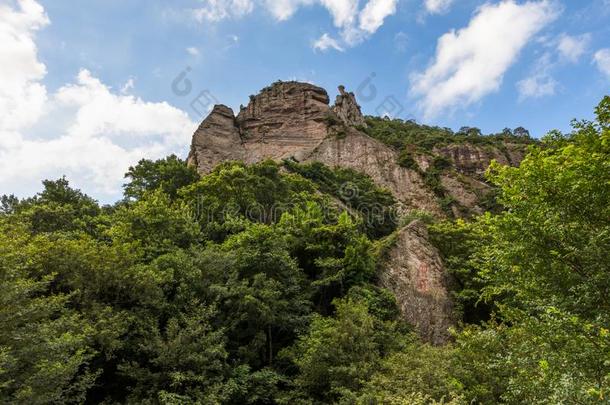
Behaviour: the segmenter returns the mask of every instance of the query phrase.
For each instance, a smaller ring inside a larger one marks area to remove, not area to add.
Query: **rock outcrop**
[[[187,162],[191,165],[195,166],[201,173],[208,173],[220,162],[228,160],[243,160],[246,156],[239,130],[236,124],[233,111],[229,107],[222,105],[216,105],[208,116],[202,123],[196,131],[193,137],[191,148]]]
[[[246,152],[246,161],[252,163],[268,158],[281,159],[292,157],[301,159],[323,140],[327,135],[327,119],[330,112],[329,105],[329,97],[324,89],[307,83],[289,82],[279,82],[264,89],[257,95],[252,97],[249,104],[239,112],[236,121]]]
[[[487,195],[493,189],[488,184],[471,177],[466,176],[460,173],[443,174],[440,178],[441,184],[449,196],[461,206],[469,210],[471,214],[482,214],[484,210],[480,205],[481,198]],[[453,214],[457,217],[462,217],[463,213],[456,209],[458,208],[453,206]]]
[[[381,286],[393,292],[397,299],[403,317],[412,324],[423,339],[433,344],[442,344],[447,342],[450,337],[448,330],[455,322],[454,311],[454,305],[449,292],[451,281],[445,270],[438,251],[429,241],[426,225],[420,221],[415,221],[398,231],[394,245],[387,253],[385,263],[379,275]]]
[[[360,106],[357,103],[354,93],[350,92],[346,92],[344,86],[338,86],[339,94],[337,95],[335,104],[332,108],[332,110],[336,115],[345,125],[355,127],[362,127],[366,128],[367,124],[361,112]]]
[[[400,211],[405,212],[415,209],[427,211],[439,217],[445,216],[448,211],[441,208],[437,189],[436,195],[426,184],[425,177],[434,155],[446,157],[452,163],[452,170],[445,172],[439,180],[448,197],[462,208],[452,207],[455,216],[482,212],[478,202],[491,188],[482,181],[484,173],[492,160],[509,165],[518,165],[527,151],[524,145],[505,143],[501,148],[493,145],[462,143],[435,147],[430,154],[416,155],[415,159],[420,169],[398,165],[398,151],[359,131],[367,125],[354,95],[340,86],[335,105],[330,107],[328,94],[323,88],[307,83],[279,81],[264,89],[257,96],[251,96],[249,104],[241,109],[236,117],[229,107],[221,105],[216,106],[194,134],[188,161],[202,173],[208,173],[220,162],[228,160],[241,160],[247,163],[254,163],[268,158],[276,160],[291,158],[299,162],[319,161],[333,167],[348,167],[365,173],[380,185],[390,190],[397,199]]]
[[[391,191],[397,200],[399,211],[404,213],[414,209],[426,211],[441,217],[443,213],[434,194],[427,188],[422,177],[417,171],[402,167],[396,163],[398,159],[398,154],[395,150],[380,142],[352,128],[348,128],[344,136],[339,137],[333,136],[326,139],[307,157],[306,161],[319,161],[331,167],[347,167],[366,174],[374,180],[379,185]]]
[[[328,95],[324,89],[307,83],[291,82],[277,82],[251,97],[249,104],[235,117],[231,109],[225,106],[216,106],[204,121],[194,135],[188,161],[202,173],[208,173],[220,162],[228,160],[241,160],[247,163],[254,163],[268,158],[276,160],[291,158],[301,162],[319,161],[333,167],[347,167],[366,173],[380,185],[392,191],[399,203],[399,209],[404,212],[414,209],[425,210],[440,216],[444,215],[435,196],[425,187],[424,180],[418,172],[397,165],[397,151],[355,129],[366,124],[353,93],[346,92],[343,86],[339,87],[340,93],[334,106],[330,108]]]
[[[523,145],[519,145],[507,143],[502,150],[496,147],[488,145],[455,144],[434,148],[434,153],[444,156],[453,162],[455,169],[462,173],[472,175],[482,176],[489,166],[492,160],[504,165],[518,165],[523,159],[526,153],[526,149]]]

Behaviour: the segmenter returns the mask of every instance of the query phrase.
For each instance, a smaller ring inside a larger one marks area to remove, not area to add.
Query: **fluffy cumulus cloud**
[[[348,47],[357,45],[376,32],[383,24],[386,18],[396,13],[398,0],[369,0],[365,2],[358,0],[232,0],[228,1],[214,0],[202,0],[203,5],[193,11],[195,18],[201,21],[215,22],[225,19],[242,17],[252,12],[258,7],[263,8],[279,21],[288,20],[302,6],[318,5],[325,8],[329,13],[335,27],[339,30],[335,38],[328,33],[323,33],[313,44],[314,50],[327,50],[331,49],[341,51]]]
[[[424,5],[427,12],[431,14],[442,14],[447,12],[450,8],[454,0],[425,0]]]
[[[594,56],[594,61],[601,72],[610,80],[610,48],[605,48],[596,52]]]
[[[322,5],[326,7],[333,18],[334,24],[339,30],[339,39],[334,40],[342,48],[354,46],[360,43],[373,34],[382,26],[386,18],[396,13],[398,0],[370,0],[364,4],[363,8],[359,8],[359,1],[355,0],[321,0]],[[328,35],[326,32],[320,39]]]
[[[49,20],[41,6],[32,0],[24,0],[19,3],[19,9],[14,9],[5,4],[0,4],[0,61],[0,78],[0,130],[4,134],[8,131],[13,131],[26,126],[35,122],[41,114],[47,98],[46,89],[39,82],[46,74],[46,66],[37,60],[37,48],[33,38],[37,31],[49,24]]]
[[[419,99],[419,106],[427,118],[433,117],[444,111],[466,106],[478,101],[486,95],[499,89],[504,75],[508,68],[515,63],[520,52],[538,32],[557,17],[559,13],[559,6],[551,0],[531,1],[519,3],[512,0],[506,0],[496,4],[487,3],[479,8],[467,26],[457,31],[450,31],[439,38],[435,56],[426,70],[411,76],[411,94]]]
[[[362,11],[359,18],[360,25],[360,29],[368,33],[375,33],[383,24],[386,17],[393,15],[396,11],[397,1],[393,0],[371,0],[366,5]]]
[[[74,82],[65,85],[55,92],[49,93],[42,82],[46,73],[45,66],[38,60],[35,39],[36,31],[50,23],[42,7],[33,0],[19,0],[14,8],[0,5],[0,39],[3,44],[0,51],[3,62],[0,66],[0,73],[11,79],[0,81],[0,190],[9,190],[23,195],[33,193],[39,189],[40,180],[65,175],[77,185],[105,200],[111,200],[119,194],[123,175],[128,167],[142,158],[158,158],[181,150],[196,126],[185,113],[165,103],[150,103],[129,94],[133,87],[133,78],[120,91],[115,92],[86,70],[82,70]]]
[[[335,26],[340,27],[345,27],[353,24],[358,12],[359,0],[320,0],[321,4],[329,11],[333,18]]]

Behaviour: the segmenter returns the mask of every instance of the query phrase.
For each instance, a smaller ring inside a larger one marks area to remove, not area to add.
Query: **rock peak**
[[[289,158],[303,160],[308,156],[327,138],[339,133],[344,133],[348,128],[367,127],[354,94],[346,91],[343,85],[339,86],[339,94],[333,107],[329,105],[329,96],[325,89],[314,84],[295,81],[277,81],[263,89],[256,95],[251,95],[247,106],[241,106],[236,117],[231,108],[221,104],[215,105],[210,113],[195,132],[188,160],[189,163],[196,166],[200,172],[206,173],[223,160],[242,160],[249,164],[268,158],[279,160]],[[337,122],[341,123],[345,128],[336,129]]]
[[[277,91],[279,89],[288,90],[292,89],[298,91],[303,91],[310,90],[326,94],[326,90],[321,87],[315,85],[311,83],[306,82],[292,81],[283,81],[279,80],[262,89],[259,93],[260,94],[268,92]]]
[[[366,127],[366,123],[361,111],[361,109],[356,100],[356,98],[353,92],[346,92],[344,85],[338,86],[339,93],[336,98],[335,104],[332,108],[332,112],[338,116],[343,121],[345,125],[356,127]]]

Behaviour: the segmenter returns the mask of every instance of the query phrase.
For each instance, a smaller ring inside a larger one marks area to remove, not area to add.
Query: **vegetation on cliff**
[[[392,199],[363,175],[319,166],[282,165],[268,161],[248,166],[238,162],[223,163],[203,178],[174,156],[155,162],[143,161],[128,172],[124,200],[106,207],[69,186],[67,180],[45,181],[43,192],[26,200],[3,196],[0,211],[0,403],[242,403],[246,404],[379,403],[389,404],[468,403],[607,403],[610,387],[610,256],[610,96],[596,108],[596,122],[575,122],[572,134],[551,133],[529,149],[529,154],[518,169],[492,164],[487,179],[499,188],[497,200],[505,208],[499,213],[487,213],[468,222],[435,222],[429,227],[448,268],[459,282],[455,292],[465,321],[454,331],[454,342],[438,348],[424,344],[400,318],[393,294],[376,286],[377,253],[390,229],[378,222],[367,223],[363,210],[346,208],[346,190],[335,189],[341,181],[358,184],[360,203],[392,208]]]
[[[455,132],[449,128],[444,128],[419,124],[412,120],[395,119],[367,116],[366,120],[367,128],[360,128],[370,136],[401,151],[407,147],[415,147],[423,151],[430,151],[435,147],[451,144],[466,143],[476,145],[487,145],[499,147],[506,143],[525,144],[532,144],[536,142],[525,128],[519,127],[512,130],[508,128],[504,129],[501,133],[484,135],[479,128],[471,127],[462,127],[459,131]]]

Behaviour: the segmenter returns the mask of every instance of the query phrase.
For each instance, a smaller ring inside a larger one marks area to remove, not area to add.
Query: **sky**
[[[277,80],[298,80],[323,86],[334,100],[339,84],[354,92],[365,114],[382,115],[455,129],[465,126],[480,127],[485,134],[522,126],[537,138],[554,129],[569,131],[571,119],[593,119],[593,109],[610,88],[610,0],[232,0],[71,0],[0,0],[0,193],[26,197],[41,191],[41,180],[66,176],[72,185],[106,204],[120,199],[125,171],[141,159],[158,159],[173,153],[185,159],[193,132],[215,103],[225,104],[237,110],[248,102],[248,96]]]

